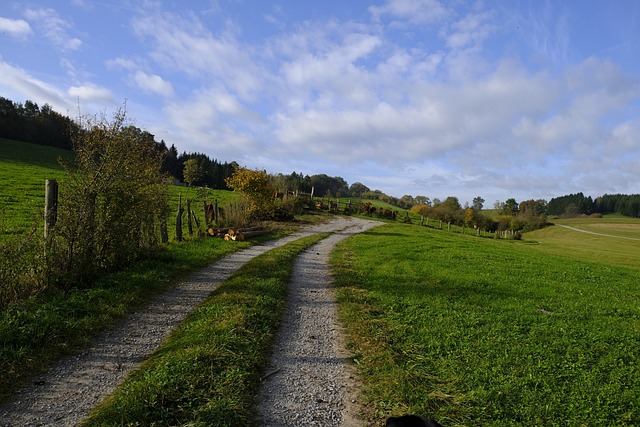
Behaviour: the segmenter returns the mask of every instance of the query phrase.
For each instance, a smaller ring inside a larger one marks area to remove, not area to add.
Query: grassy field
[[[5,236],[21,234],[30,229],[36,224],[41,225],[44,206],[44,188],[46,179],[57,179],[60,183],[64,182],[66,174],[59,162],[60,158],[70,161],[74,158],[72,152],[55,148],[0,138],[0,241]],[[175,217],[181,195],[184,209],[188,198],[193,201],[192,208],[201,222],[204,218],[202,202],[204,196],[211,204],[216,198],[221,207],[237,202],[239,198],[238,194],[230,191],[202,189],[175,185],[169,185],[171,213],[168,223],[171,239],[174,235]],[[183,220],[186,237],[186,215]]]
[[[0,239],[5,235],[20,234],[27,230],[37,222],[41,222],[44,206],[45,179],[61,179],[66,174],[58,162],[58,157],[69,160],[74,157],[70,151],[0,138]]]
[[[640,426],[640,339],[640,291],[637,268],[613,265],[608,241],[591,246],[591,254],[570,250],[568,242],[563,250],[548,250],[549,242],[513,241],[484,239],[416,226],[397,224],[384,226],[352,238],[340,245],[333,255],[341,317],[350,334],[351,346],[365,383],[364,395],[374,408],[375,422],[390,414],[419,413],[434,417],[447,426],[602,426]],[[579,235],[572,241],[577,247],[586,236]],[[640,246],[627,249],[637,258]]]
[[[538,243],[530,248],[535,251],[562,256],[568,256],[589,262],[600,264],[605,268],[610,265],[623,266],[636,270],[640,269],[640,219],[612,215],[601,218],[587,218],[555,219],[551,220],[557,225],[524,234],[524,240],[530,243]],[[586,233],[558,226],[563,225],[586,231]]]

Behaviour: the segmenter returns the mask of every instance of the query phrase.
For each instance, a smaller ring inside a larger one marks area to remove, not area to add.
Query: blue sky
[[[435,0],[324,1],[209,0],[141,1],[125,0],[3,0],[0,4],[0,96],[19,102],[31,100],[73,117],[111,114],[124,104],[133,123],[182,151],[206,153],[209,157],[275,173],[299,172],[343,177],[349,184],[360,182],[394,196],[458,197],[462,204],[480,195],[488,207],[512,197],[519,201],[551,198],[581,191],[594,197],[608,193],[640,193],[640,2],[636,0],[539,0],[453,1]]]

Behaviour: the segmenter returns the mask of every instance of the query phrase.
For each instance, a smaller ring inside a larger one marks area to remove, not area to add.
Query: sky
[[[377,0],[281,0],[1,0],[0,5],[0,96],[16,102],[32,101],[73,117],[111,116],[123,107],[132,123],[182,152],[202,152],[211,158],[273,173],[324,174],[345,179],[349,185],[358,182],[393,196],[457,197],[462,204],[482,196],[487,207],[497,201],[553,198],[579,192],[589,195],[640,194],[640,0]]]

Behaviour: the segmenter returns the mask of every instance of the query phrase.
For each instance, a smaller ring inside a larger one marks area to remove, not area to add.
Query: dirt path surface
[[[228,278],[239,268],[254,257],[302,237],[319,233],[343,230],[365,229],[365,225],[374,222],[350,218],[337,217],[329,223],[311,226],[285,238],[262,245],[258,245],[226,257],[212,264],[172,290],[155,298],[146,308],[126,318],[115,328],[107,332],[81,354],[63,359],[47,373],[34,380],[32,385],[22,390],[12,399],[0,406],[0,426],[75,426],[94,406],[115,389],[125,376],[156,349],[167,334],[181,322],[189,312],[202,302],[217,285]]]
[[[358,420],[357,382],[349,364],[349,355],[344,349],[344,341],[336,316],[336,307],[328,265],[329,254],[337,243],[345,238],[380,224],[375,222],[359,220],[349,227],[325,239],[304,252],[296,261],[285,316],[277,337],[271,358],[270,367],[261,387],[257,411],[260,425],[270,427],[303,426],[363,426],[362,422]]]

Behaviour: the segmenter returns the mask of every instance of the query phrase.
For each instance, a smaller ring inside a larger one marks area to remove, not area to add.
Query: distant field
[[[531,246],[532,250],[549,253],[605,265],[613,265],[630,267],[636,269],[640,269],[640,219],[615,216],[606,216],[602,218],[586,218],[556,219],[552,220],[556,225],[524,234],[524,240],[531,243],[539,243]],[[558,226],[564,225],[589,232],[585,233]],[[605,235],[616,236],[611,237]]]
[[[4,139],[0,139],[0,240],[5,236],[23,233],[28,230],[35,224],[41,223],[44,206],[44,188],[46,179],[56,179],[60,182],[64,181],[66,173],[58,161],[61,158],[71,162],[74,153],[65,150],[28,143]],[[173,236],[175,219],[180,196],[182,194],[183,208],[186,208],[186,199],[199,200],[193,203],[192,208],[199,219],[203,218],[202,196],[206,194],[207,200],[212,203],[216,198],[221,208],[238,200],[238,194],[230,191],[214,190],[207,190],[171,185],[169,189],[171,212],[169,218],[170,236]]]
[[[30,228],[35,222],[40,220],[44,207],[44,191],[46,179],[61,179],[66,174],[58,162],[59,158],[70,160],[74,157],[70,151],[0,138],[0,240],[3,235],[21,233]]]

